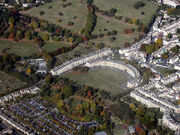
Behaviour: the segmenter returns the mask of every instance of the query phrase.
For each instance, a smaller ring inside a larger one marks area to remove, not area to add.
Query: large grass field
[[[148,0],[143,0],[144,4],[146,5],[142,8],[136,9],[134,8],[134,4],[140,0],[94,0],[94,4],[101,9],[108,11],[112,8],[118,9],[117,10],[116,15],[118,16],[122,16],[123,18],[122,20],[118,20],[112,17],[107,17],[100,14],[96,12],[97,20],[97,22],[93,34],[106,34],[106,32],[114,30],[118,31],[118,34],[113,37],[117,37],[115,41],[111,41],[109,37],[100,38],[93,40],[96,44],[103,42],[107,47],[116,48],[116,47],[123,48],[125,43],[127,42],[132,43],[136,37],[140,34],[136,32],[137,26],[133,24],[124,23],[125,16],[126,17],[128,17],[132,19],[138,19],[146,25],[147,24],[148,24],[151,18],[155,13],[157,8],[157,5]],[[75,32],[79,32],[83,28],[85,27],[87,14],[86,0],[68,0],[65,2],[60,1],[62,0],[56,0],[56,1],[48,3],[44,5],[37,7],[33,7],[32,9],[22,12],[24,13],[33,16],[35,16],[48,21],[55,24],[68,28],[74,31]],[[131,34],[125,35],[123,34],[123,30],[127,28],[134,28],[135,32]],[[65,8],[62,7],[63,3],[64,4],[69,2],[73,3],[72,4],[72,5]],[[68,26],[68,21],[74,22],[74,26]],[[39,15],[40,11],[44,11],[46,13],[43,15]],[[63,16],[58,16],[59,12],[63,13]],[[57,22],[60,18],[63,22]],[[142,15],[142,12],[144,12],[144,15]],[[107,29],[107,31],[105,31],[103,30]],[[53,8],[48,8],[51,7]]]
[[[122,87],[122,84],[126,83],[127,80],[124,74],[120,73],[120,72],[108,69],[96,69],[98,70],[94,70],[87,72],[89,73],[73,73],[71,72],[64,75],[62,76],[71,79],[69,80],[74,80],[81,84],[89,85],[95,88],[98,88],[102,90],[107,90],[105,91],[111,92],[112,95],[116,95],[122,93],[124,91]]]
[[[134,38],[138,36],[138,32],[135,31],[134,33],[125,35],[126,34],[123,34],[124,29],[128,28],[132,28],[136,29],[137,27],[137,26],[124,23],[124,22],[117,20],[113,18],[109,18],[101,15],[98,15],[97,18],[97,23],[95,29],[93,33],[96,34],[101,34],[99,33],[106,34],[108,30],[109,31],[113,31],[114,30],[118,31],[117,35],[113,37],[116,37],[116,40],[112,42],[111,40],[110,42],[110,36],[105,36],[104,38],[100,38],[93,40],[96,44],[100,42],[106,43],[104,44],[108,47],[109,47],[113,48],[118,47],[122,48],[125,42],[131,42],[135,39]],[[106,32],[105,29],[107,29],[107,30]]]
[[[139,33],[136,30],[137,30],[137,26],[135,24],[131,24],[125,23],[124,22],[125,17],[128,17],[132,19],[138,19],[146,25],[148,24],[151,19],[151,17],[155,14],[157,7],[158,6],[152,3],[152,2],[147,0],[143,0],[143,1],[145,4],[144,8],[136,9],[133,7],[136,2],[140,0],[94,0],[94,4],[101,9],[108,11],[112,8],[113,8],[117,9],[116,16],[121,16],[123,17],[122,20],[116,20],[115,18],[111,17],[102,16],[101,14],[97,13],[97,23],[95,29],[93,33],[96,34],[106,34],[108,30],[109,31],[115,30],[118,31],[117,35],[113,37],[116,37],[116,40],[111,42],[110,37],[105,36],[104,38],[99,38],[93,41],[97,44],[100,42],[102,42],[108,47],[115,48],[117,47],[122,48],[124,47],[124,43],[128,42],[131,43],[134,41],[134,38],[138,37]],[[128,29],[126,28],[131,28],[135,29],[135,31],[134,33],[130,34],[123,34],[124,29]],[[141,15],[142,10],[145,14],[143,15]]]
[[[84,2],[80,3],[80,0],[68,0],[65,2],[60,1],[62,0],[57,0],[53,2],[37,7],[35,7],[29,10],[22,12],[24,13],[33,16],[35,16],[48,21],[51,23],[57,24],[72,30],[75,32],[79,32],[84,26],[86,23],[87,10],[86,6],[86,2]],[[73,5],[63,8],[63,4],[68,3],[71,2],[72,4]],[[72,26],[68,26],[68,23],[69,21],[74,22],[74,25]],[[44,11],[46,13],[43,15],[39,15],[40,11]],[[58,14],[59,12],[63,13],[63,16],[59,16]],[[57,22],[60,18],[63,21],[61,22]],[[52,8],[48,8],[51,6],[52,6]]]
[[[28,56],[32,56],[30,55],[36,54],[38,53],[38,49],[36,45],[32,42],[29,41],[25,42],[17,42],[4,40],[0,40],[0,52],[1,54],[3,50],[6,49],[6,52],[9,53],[18,55],[23,57]]]
[[[69,47],[70,45],[71,44],[67,44],[62,42],[46,42],[44,46],[43,45],[42,50],[46,51],[47,52],[51,52],[57,50],[58,48],[65,47]]]
[[[32,41],[25,41],[27,42],[23,41],[19,42],[4,40],[0,40],[0,53],[2,53],[5,49],[5,52],[12,54],[15,54],[23,57],[30,56],[31,56],[38,53],[39,51],[37,45]],[[42,48],[43,51],[50,52],[57,50],[59,48],[64,47],[68,47],[72,45],[68,44],[67,44],[63,42],[46,42]]]
[[[143,0],[143,1],[145,4],[146,5],[142,8],[136,9],[133,7],[136,2],[141,1],[139,0],[94,0],[94,4],[101,9],[108,11],[112,8],[118,9],[117,10],[116,15],[124,16],[129,17],[133,19],[140,19],[141,21],[142,22],[146,24],[150,21],[151,16],[153,16],[157,8],[157,5],[156,5],[150,1],[148,0]],[[144,13],[145,11],[145,15],[141,15],[142,10]]]

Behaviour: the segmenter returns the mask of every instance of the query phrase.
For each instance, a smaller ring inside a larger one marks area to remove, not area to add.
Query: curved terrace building
[[[61,75],[61,74],[66,72],[74,68],[74,67],[82,65],[86,63],[87,62],[102,58],[103,57],[111,55],[114,52],[110,49],[106,48],[99,50],[90,54],[77,58],[74,59],[70,61],[68,61],[64,63],[59,66],[54,68],[49,72],[53,75]]]

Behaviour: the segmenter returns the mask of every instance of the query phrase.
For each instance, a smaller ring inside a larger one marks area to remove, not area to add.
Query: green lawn
[[[10,47],[12,44],[12,42],[3,40],[0,40],[0,52],[1,54],[3,50],[7,48],[11,48]]]
[[[94,4],[100,8],[101,9],[108,11],[112,8],[118,9],[117,10],[116,16],[117,15],[128,17],[134,19],[140,19],[141,21],[142,22],[146,24],[150,21],[150,17],[153,16],[157,8],[157,5],[156,5],[150,1],[148,0],[143,0],[143,1],[145,4],[146,5],[142,8],[136,9],[133,7],[136,2],[141,1],[139,0],[94,0]],[[142,10],[144,13],[145,11],[145,15],[141,15]]]
[[[80,1],[81,0],[68,0],[65,2],[60,1],[62,0],[56,0],[56,1],[48,3],[44,5],[38,7],[34,7],[29,10],[22,12],[24,13],[33,16],[35,16],[48,21],[51,23],[57,24],[70,29],[74,31],[74,32],[78,32],[83,28],[86,23],[87,10],[86,6],[86,2],[84,0],[81,4]],[[63,8],[62,5],[69,2],[73,3],[71,4],[73,5]],[[69,26],[67,25],[69,21],[75,22],[73,26]],[[45,13],[45,14],[41,16],[39,13],[40,11],[44,11]],[[59,12],[63,13],[63,16],[59,16],[58,14]],[[57,22],[60,18],[63,21],[61,22]],[[51,6],[52,6],[52,8],[48,8]],[[76,18],[74,20],[74,17],[78,17]]]
[[[104,38],[100,38],[93,40],[96,44],[100,42],[106,43],[104,44],[108,47],[114,48],[117,47],[123,48],[124,43],[127,42],[131,42],[135,39],[134,38],[138,36],[138,32],[135,31],[134,33],[125,35],[126,34],[123,34],[124,29],[129,28],[134,28],[136,31],[137,27],[138,26],[127,24],[123,22],[112,18],[111,20],[110,18],[100,15],[98,15],[97,19],[97,23],[95,29],[93,33],[96,34],[101,34],[99,33],[106,34],[107,32],[107,31],[111,31],[116,30],[118,32],[116,36],[113,37],[116,37],[116,40],[112,42],[111,40],[110,42],[110,36],[105,36]],[[106,32],[104,29],[108,29],[107,30]],[[107,22],[108,21],[110,22]]]
[[[38,49],[36,45],[34,43],[30,42],[15,42],[10,49],[11,50],[6,51],[9,53],[13,53],[20,56],[24,57],[27,56],[31,56],[38,53]]]
[[[116,126],[113,130],[113,134],[116,135],[128,135],[128,133],[127,129],[124,129],[120,126]]]
[[[94,4],[101,9],[108,11],[112,8],[118,9],[116,15],[119,16],[119,15],[124,17],[123,18],[122,20],[118,20],[112,17],[110,17],[104,16],[98,13],[97,14],[97,23],[94,31],[93,34],[105,34],[106,36],[107,31],[111,31],[114,30],[118,31],[117,35],[113,37],[117,37],[115,41],[111,41],[110,38],[112,37],[109,37],[105,36],[104,38],[100,38],[93,40],[97,45],[99,42],[103,42],[107,47],[115,48],[117,47],[122,48],[124,47],[124,43],[127,42],[132,43],[134,40],[134,38],[138,37],[139,33],[136,30],[137,30],[137,26],[134,24],[129,24],[124,22],[125,17],[128,17],[132,19],[138,19],[146,25],[147,24],[148,24],[151,18],[155,13],[157,8],[157,5],[153,4],[152,2],[147,0],[143,0],[143,1],[145,4],[144,8],[136,9],[133,6],[133,4],[140,0],[94,0]],[[131,28],[135,29],[135,31],[134,33],[130,34],[123,34],[124,29],[128,29],[126,28]],[[145,11],[145,15],[141,15],[142,10],[144,13]]]
[[[57,50],[59,48],[64,47],[68,47],[72,45],[64,43],[58,42],[46,42],[44,46],[43,45],[42,50],[49,52],[51,52]]]
[[[68,102],[71,104],[72,108],[73,108],[80,104],[86,103],[88,102],[72,97],[74,98],[70,98],[70,100]]]
[[[171,74],[175,72],[175,70],[172,70],[161,67],[156,67],[155,69],[163,75],[167,75]]]
[[[2,52],[6,47],[6,52],[9,53],[13,53],[20,56],[24,57],[25,56],[30,56],[34,54],[37,54],[38,53],[38,49],[37,47],[34,43],[29,41],[25,42],[20,42],[10,41],[4,40],[0,40],[0,53],[2,53]]]
[[[112,95],[116,95],[119,94],[124,91],[121,86],[127,81],[126,77],[121,73],[120,72],[108,69],[100,69],[96,70],[90,71],[87,73],[68,73],[62,76],[65,77],[66,77],[72,80],[76,80],[79,84],[91,85],[90,86],[104,90],[108,90],[107,91],[112,93]]]
[[[18,88],[23,87],[27,84],[22,82],[21,81],[14,77],[10,75],[0,71],[0,95],[7,92],[8,91],[10,91]]]

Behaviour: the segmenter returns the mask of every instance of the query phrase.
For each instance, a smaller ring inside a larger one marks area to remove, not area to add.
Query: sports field
[[[78,83],[84,85],[82,84],[93,86],[91,87],[102,89],[100,90],[105,90],[109,92],[111,92],[112,95],[116,95],[121,93],[125,90],[122,89],[122,84],[126,83],[127,79],[123,74],[117,71],[116,71],[109,69],[98,69],[96,70],[90,71],[87,73],[68,73],[63,76],[69,78],[70,80],[74,80],[78,82]]]
[[[48,3],[44,5],[38,7],[34,7],[29,10],[22,12],[31,16],[39,17],[40,18],[48,21],[51,23],[55,24],[60,25],[69,29],[73,30],[74,32],[78,32],[83,28],[86,23],[87,10],[86,6],[86,2],[83,0],[82,1],[82,3],[80,2],[81,0],[67,0],[66,2],[62,2],[62,0],[56,0],[56,1]],[[72,5],[65,7],[63,7],[63,4],[67,4],[68,3],[72,3]],[[74,22],[74,25],[70,26],[68,26],[68,23],[69,21]],[[46,13],[43,15],[39,15],[40,11],[44,11]],[[61,20],[61,22],[58,22],[58,20]],[[58,14],[61,13],[61,15]]]
[[[38,49],[36,45],[32,42],[28,41],[24,42],[19,42],[4,40],[0,40],[0,53],[2,53],[4,51],[8,53],[15,54],[23,57],[28,56],[32,56],[30,55],[36,54],[38,53]]]

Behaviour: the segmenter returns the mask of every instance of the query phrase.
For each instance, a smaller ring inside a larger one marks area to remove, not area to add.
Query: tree
[[[69,40],[69,42],[73,43],[74,40],[73,37],[70,37]]]
[[[139,1],[135,3],[134,6],[135,9],[139,9],[140,7],[144,7],[145,5],[145,3],[141,1]]]
[[[15,21],[13,17],[10,17],[9,22],[10,28],[13,28],[14,24],[14,20]]]
[[[61,108],[64,104],[63,100],[59,100],[57,104],[57,108]]]
[[[168,39],[171,39],[172,38],[172,34],[170,32],[167,36]]]
[[[46,83],[50,84],[52,81],[52,79],[51,75],[47,75],[45,79]]]
[[[162,47],[163,43],[163,42],[162,38],[158,38],[155,43],[155,49],[157,50]]]
[[[38,29],[39,27],[39,23],[35,21],[34,20],[33,25],[34,29]]]
[[[10,33],[9,36],[10,39],[14,39],[14,33]]]
[[[65,98],[67,98],[73,94],[73,91],[71,86],[69,84],[68,86],[64,86],[62,89],[62,93],[64,94]]]
[[[35,43],[36,43],[40,46],[38,47],[42,47],[44,43],[42,39],[40,38],[42,37],[37,36],[39,37],[35,37],[34,39]]]
[[[172,8],[171,8],[167,10],[167,14],[170,15],[180,15],[180,9]]]
[[[92,92],[90,91],[88,91],[87,97],[91,97],[92,96]]]
[[[180,98],[178,101],[178,105],[180,105]]]
[[[61,39],[57,36],[54,36],[53,39],[55,42],[59,42],[60,40]]]
[[[45,41],[49,40],[49,35],[46,33],[42,35],[42,39]]]
[[[85,37],[89,39],[92,38],[91,32],[92,32],[96,24],[96,18],[97,18],[95,14],[95,11],[93,7],[90,7],[90,10],[88,12],[87,19],[86,23],[87,22],[85,27],[84,30],[83,35],[84,33]]]
[[[45,14],[45,12],[44,11],[40,11],[39,13],[41,16]]]
[[[136,133],[137,131],[140,135],[141,130],[141,127],[137,126],[136,129]]]
[[[30,75],[32,70],[30,69],[32,68],[28,68],[26,73],[29,75]]]
[[[145,52],[146,52],[146,48],[147,44],[141,44],[140,49],[138,50]]]
[[[21,31],[17,31],[15,39],[16,37],[17,40],[21,40],[23,37],[22,32]]]
[[[180,47],[177,45],[171,49],[171,51],[177,54],[179,53],[179,51]]]
[[[105,47],[105,44],[103,43],[98,43],[97,46],[98,49],[101,49]]]
[[[125,42],[124,44],[124,48],[127,48],[131,46],[132,45],[128,42]]]
[[[87,127],[83,126],[82,126],[78,132],[76,132],[78,133],[74,135],[88,135],[88,131]]]
[[[109,12],[110,15],[113,16],[114,16],[117,10],[115,8],[111,8]]]
[[[136,109],[135,105],[132,103],[131,102],[130,107],[132,110],[133,111],[137,110]]]
[[[177,29],[177,34],[180,34],[180,28]]]
[[[31,31],[26,31],[25,33],[25,37],[27,40],[31,40],[32,39],[32,35]]]
[[[143,130],[138,134],[141,135],[146,135],[145,131]]]
[[[116,39],[116,37],[111,37],[109,40],[110,42],[114,42]]]
[[[87,0],[88,5],[89,4],[92,4],[93,2],[93,0]]]
[[[153,44],[149,44],[151,45],[147,45],[146,48],[146,53],[149,54],[153,53],[155,50],[155,48]]]

